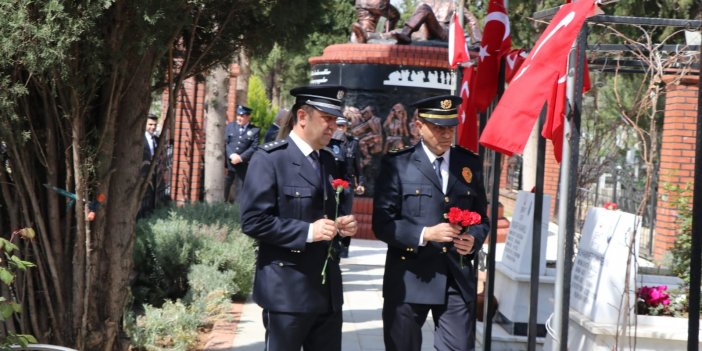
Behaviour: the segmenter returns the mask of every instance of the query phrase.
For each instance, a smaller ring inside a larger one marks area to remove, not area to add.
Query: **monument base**
[[[641,315],[637,316],[637,327],[631,326],[620,332],[618,340],[616,336],[618,326],[614,324],[600,323],[594,322],[584,315],[571,309],[568,336],[568,349],[575,350],[609,351],[615,349],[629,349],[634,347],[638,351],[673,350],[687,350],[688,319],[684,318],[679,318],[656,316],[647,316]]]
[[[498,324],[493,324],[492,328],[490,346],[490,350],[495,351],[523,351],[527,349],[527,337],[525,336],[514,335],[509,333]],[[482,322],[478,322],[476,326],[476,350],[482,350],[486,349],[484,342],[484,325]],[[537,337],[536,340],[535,350],[538,351],[546,350],[544,347],[545,338],[541,337]]]
[[[495,278],[495,286],[500,288],[494,292],[499,303],[498,317],[494,321],[499,324],[509,333],[513,335],[523,336],[527,335],[529,316],[529,309],[530,275],[517,273],[512,270],[501,262],[496,263]],[[545,323],[549,315],[553,312],[554,298],[554,290],[555,276],[549,275],[539,277],[537,325],[537,335],[542,337],[546,335]],[[551,273],[552,269],[546,269],[547,274]]]

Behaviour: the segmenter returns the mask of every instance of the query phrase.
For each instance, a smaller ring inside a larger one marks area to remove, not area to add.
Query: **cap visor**
[[[341,110],[338,110],[324,107],[309,105],[312,107],[324,113],[338,117],[343,117],[343,114]]]
[[[422,118],[426,121],[433,124],[440,126],[448,126],[450,127],[459,125],[458,124],[458,118]]]

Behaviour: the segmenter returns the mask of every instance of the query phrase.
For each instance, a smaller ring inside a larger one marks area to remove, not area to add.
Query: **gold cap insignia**
[[[450,109],[452,106],[452,101],[448,99],[444,100],[442,100],[440,104],[442,109]]]
[[[344,96],[344,92],[343,90],[339,90],[337,93],[337,99],[341,100],[341,98],[342,100]]]
[[[462,171],[462,175],[464,179],[467,183],[471,183],[472,182],[473,174],[469,167],[463,167]]]

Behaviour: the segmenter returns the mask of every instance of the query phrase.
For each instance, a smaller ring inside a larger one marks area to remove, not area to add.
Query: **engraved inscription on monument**
[[[524,191],[520,191],[518,196],[509,230],[505,244],[504,252],[502,258],[502,264],[515,272],[519,273],[528,274],[530,270],[534,209],[534,204],[535,194]],[[544,195],[543,202],[541,236],[541,256],[539,259],[540,275],[544,275],[545,265],[545,254],[548,235],[548,228],[550,208],[550,195]]]

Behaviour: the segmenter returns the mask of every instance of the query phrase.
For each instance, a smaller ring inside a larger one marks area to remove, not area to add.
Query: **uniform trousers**
[[[266,339],[265,351],[300,351],[301,347],[306,351],[341,351],[342,311],[319,314],[307,313],[292,313],[276,312],[263,309],[263,322],[266,329],[265,341]]]
[[[422,342],[422,326],[431,310],[435,326],[434,335],[434,350],[445,351],[451,350],[460,351],[474,350],[475,339],[473,325],[476,319],[471,316],[473,303],[467,304],[453,284],[449,284],[447,291],[447,303],[437,305],[405,303],[397,303],[385,300],[383,308],[383,330],[385,346],[387,351],[420,351]]]

